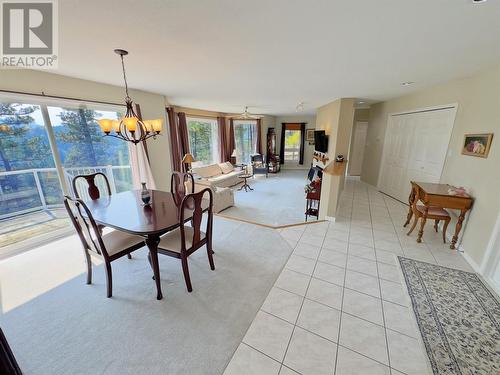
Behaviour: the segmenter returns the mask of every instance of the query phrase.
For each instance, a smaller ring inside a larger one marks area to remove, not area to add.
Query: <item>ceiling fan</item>
[[[249,106],[245,106],[245,108],[244,112],[236,116],[231,117],[234,119],[240,119],[244,120],[253,119],[253,120],[262,118],[263,116],[261,115],[253,114],[248,111]]]

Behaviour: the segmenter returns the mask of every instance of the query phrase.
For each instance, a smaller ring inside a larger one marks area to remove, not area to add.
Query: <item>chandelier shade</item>
[[[125,99],[126,111],[124,117],[119,120],[103,118],[98,120],[98,123],[105,136],[111,136],[136,144],[152,137],[154,138],[162,132],[162,119],[148,120],[141,120],[134,110],[133,102],[129,95],[126,75],[124,63],[124,58],[128,53],[127,51],[120,49],[115,49],[114,52],[118,54],[121,59],[126,95]]]

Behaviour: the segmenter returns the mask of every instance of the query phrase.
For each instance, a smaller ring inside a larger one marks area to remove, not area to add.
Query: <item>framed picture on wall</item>
[[[487,158],[491,146],[493,135],[493,133],[487,133],[483,134],[466,134],[464,137],[464,142],[462,150],[462,154],[467,155],[485,158]]]
[[[315,129],[306,129],[306,139],[309,143],[309,145],[314,145],[314,133]]]

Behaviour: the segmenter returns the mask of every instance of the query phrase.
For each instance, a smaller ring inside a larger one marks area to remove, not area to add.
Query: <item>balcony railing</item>
[[[0,172],[0,219],[3,219],[20,215],[26,213],[41,210],[47,210],[53,208],[62,207],[63,194],[59,181],[56,168],[39,168],[14,171]],[[132,182],[130,166],[109,166],[84,167],[64,168],[64,177],[70,190],[72,178],[77,175],[101,172],[107,176],[113,194],[114,193],[131,189]],[[97,180],[98,188],[105,187],[99,185],[105,182]],[[82,199],[87,199],[88,197],[82,195]],[[78,191],[86,191],[84,188]]]

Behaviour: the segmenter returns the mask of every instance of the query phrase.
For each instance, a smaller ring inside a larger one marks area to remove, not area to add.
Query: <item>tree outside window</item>
[[[6,102],[0,102],[0,200],[2,204],[0,208],[0,215],[13,215],[18,212],[36,209],[45,205],[54,206],[61,205],[63,196],[48,136],[46,123],[42,114],[43,105]],[[96,121],[102,117],[118,119],[122,115],[113,111],[89,109],[82,107],[67,108],[47,106],[52,130],[54,134],[58,153],[65,171],[75,169],[79,173],[91,173],[93,167],[105,168],[111,166],[113,182],[117,192],[131,189],[132,181],[129,163],[128,145],[123,141],[103,135]]]
[[[248,164],[251,160],[251,155],[256,154],[257,138],[257,128],[255,120],[237,120],[233,122],[234,130],[235,145],[236,155],[236,159],[237,163],[244,163]]]
[[[300,152],[301,134],[300,130],[285,130],[285,150],[284,154],[285,162],[298,162],[300,157]]]
[[[192,165],[197,166],[213,164],[219,162],[220,155],[219,151],[218,124],[215,119],[200,118],[188,117],[187,119],[188,141],[189,139],[190,152],[196,161]]]

